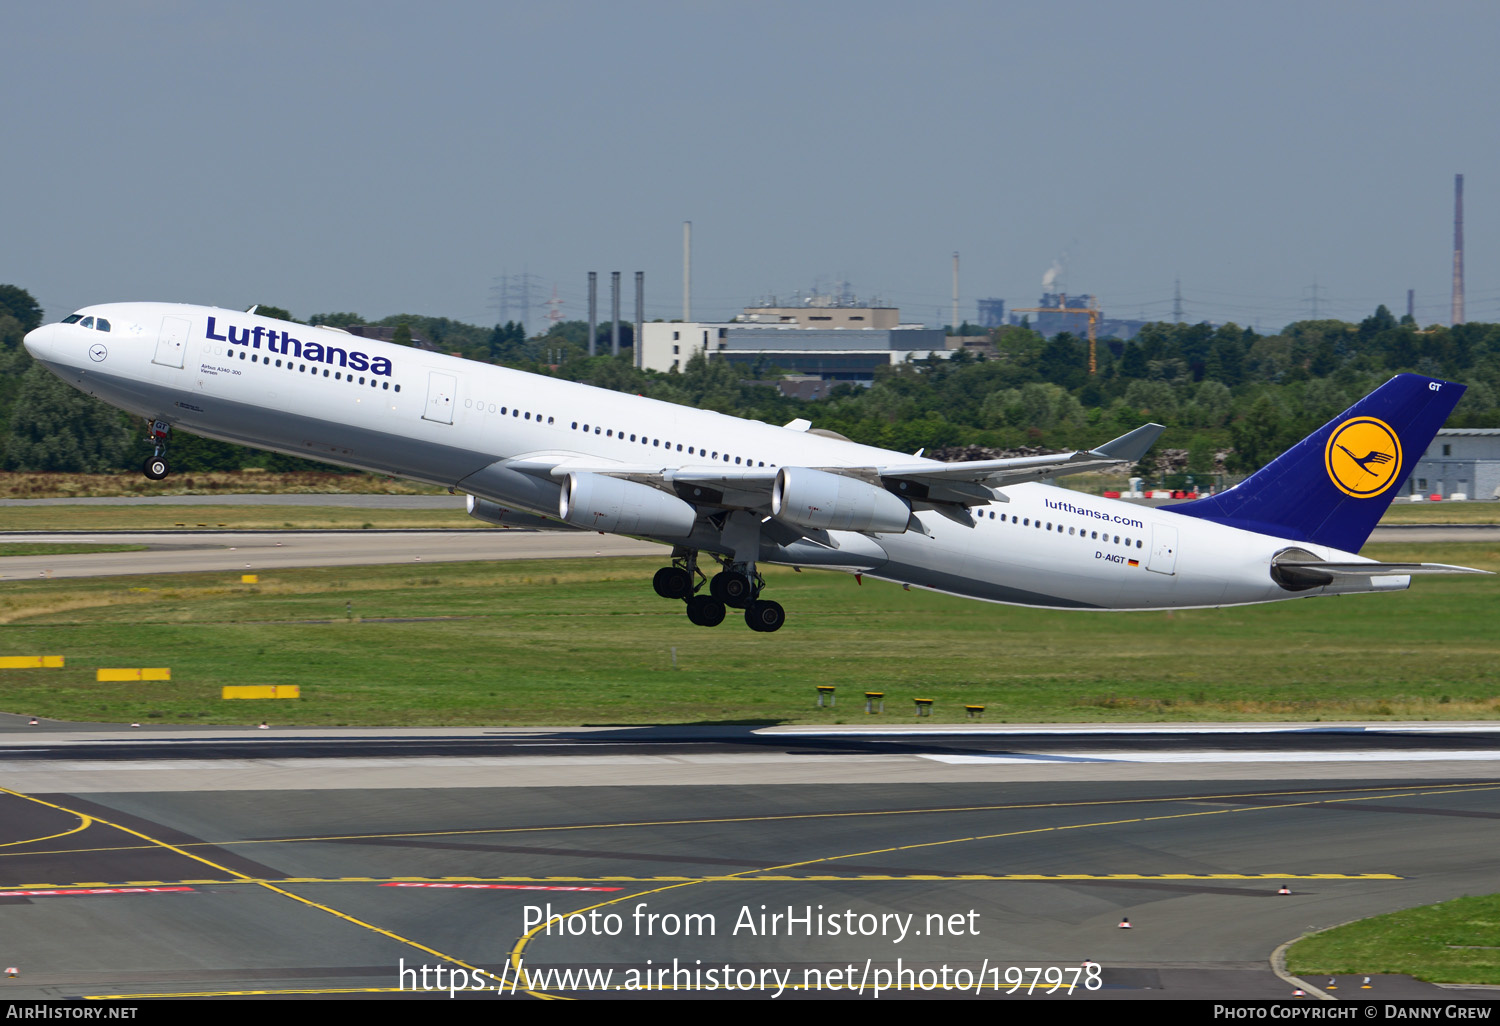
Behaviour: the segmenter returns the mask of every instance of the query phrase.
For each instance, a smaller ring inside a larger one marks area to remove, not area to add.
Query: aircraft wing
[[[1165,429],[1155,423],[1145,425],[1093,449],[1039,456],[939,464],[928,463],[890,466],[874,468],[881,480],[899,494],[916,499],[972,505],[1006,500],[1004,494],[993,491],[1008,485],[1139,461]]]
[[[968,515],[954,508],[1008,501],[1000,489],[1008,485],[1139,461],[1165,429],[1153,422],[1092,449],[1049,455],[948,463],[932,462],[870,466],[820,466],[807,469],[854,479],[890,491],[910,501],[965,519]],[[627,479],[673,493],[693,504],[748,509],[769,514],[778,467],[724,467],[708,463],[680,466],[617,463],[561,454],[537,453],[506,461],[508,469],[556,479],[580,472]]]

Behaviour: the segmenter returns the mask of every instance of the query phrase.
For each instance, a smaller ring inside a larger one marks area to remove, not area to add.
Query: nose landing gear
[[[167,451],[167,444],[171,429],[170,425],[163,421],[155,420],[150,427],[150,436],[154,443],[154,454],[146,460],[143,466],[144,476],[152,480],[163,480],[170,474],[170,465],[166,457]]]

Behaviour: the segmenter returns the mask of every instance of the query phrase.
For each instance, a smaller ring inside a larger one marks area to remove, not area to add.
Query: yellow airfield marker
[[[43,668],[62,668],[64,664],[64,657],[60,655],[45,655],[41,656],[0,656],[0,669]]]
[[[223,686],[222,691],[222,699],[291,699],[300,698],[300,685],[246,685],[244,686]]]
[[[96,673],[96,682],[115,681],[163,681],[170,680],[170,668],[99,668]]]

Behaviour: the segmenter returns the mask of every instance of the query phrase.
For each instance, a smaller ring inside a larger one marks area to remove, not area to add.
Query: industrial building
[[[993,329],[1005,325],[1005,300],[998,298],[984,298],[978,300],[977,325],[987,329]]]
[[[1148,322],[1143,320],[1108,318],[1097,308],[1096,296],[1044,292],[1036,308],[1012,309],[1009,322],[1014,325],[1028,324],[1030,328],[1047,339],[1065,331],[1084,338],[1089,332],[1090,310],[1095,317],[1095,337],[1125,340],[1133,339]]]
[[[808,329],[875,329],[888,330],[900,327],[898,308],[869,306],[814,305],[788,307],[768,306],[745,308],[743,314],[734,322],[770,325],[787,325]]]
[[[1444,499],[1500,499],[1500,428],[1456,428],[1439,430],[1432,443],[1415,465],[1402,492],[1409,497],[1439,496]]]
[[[945,358],[949,355],[943,330],[901,324],[894,308],[749,308],[745,313],[767,319],[723,322],[653,322],[642,325],[641,366],[659,371],[682,370],[696,351],[711,359],[726,359],[756,376],[774,367],[788,374],[815,376],[824,380],[872,382],[876,368],[936,355]],[[876,321],[876,316],[889,327],[857,327],[856,316]],[[837,314],[845,323],[828,326],[813,318]],[[798,320],[782,321],[779,317],[795,315]]]

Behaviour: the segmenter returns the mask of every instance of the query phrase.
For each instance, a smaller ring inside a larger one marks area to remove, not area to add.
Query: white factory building
[[[933,356],[948,357],[944,331],[917,325],[901,325],[897,309],[868,307],[748,307],[740,318],[725,322],[653,322],[642,325],[641,366],[659,371],[682,370],[695,353],[702,352],[707,359],[725,359],[759,375],[775,367],[788,374],[817,376],[827,380],[872,381],[875,368]]]
[[[1460,498],[1487,500],[1500,498],[1500,428],[1446,428],[1438,431],[1432,443],[1413,468],[1403,489],[1404,494],[1413,498],[1423,497]]]

